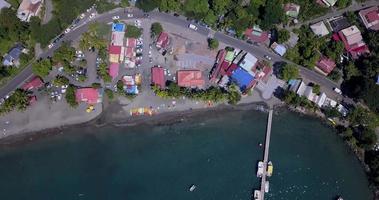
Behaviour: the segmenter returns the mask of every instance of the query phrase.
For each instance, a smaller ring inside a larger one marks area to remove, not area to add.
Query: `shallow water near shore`
[[[257,160],[262,159],[263,153],[258,143],[264,142],[267,114],[254,111],[227,111],[214,114],[205,114],[185,120],[181,123],[160,126],[140,125],[132,127],[119,127],[107,126],[99,128],[93,126],[65,129],[62,134],[46,138],[14,148],[4,149],[0,153],[0,199],[63,199],[121,199],[136,200],[167,199],[197,200],[201,199],[234,200],[248,200],[254,188],[259,188],[259,179],[255,177]],[[270,150],[270,158],[274,164],[274,173],[270,180],[270,192],[266,195],[267,199],[333,199],[337,195],[342,195],[345,200],[354,199],[360,200],[371,199],[371,195],[365,175],[358,161],[331,129],[325,126],[315,118],[305,117],[283,110],[278,115],[274,114]],[[187,190],[194,183],[197,187],[193,193]]]

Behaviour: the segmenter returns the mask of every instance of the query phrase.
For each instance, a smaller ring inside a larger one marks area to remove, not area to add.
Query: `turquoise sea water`
[[[262,156],[262,150],[258,144],[264,140],[267,114],[253,111],[234,111],[214,116],[210,119],[206,117],[198,117],[182,123],[166,126],[106,127],[100,128],[88,127],[67,129],[64,134],[43,139],[11,149],[3,149],[0,153],[0,199],[54,199],[58,200],[77,199],[101,200],[105,199],[150,200],[197,200],[201,199],[208,200],[249,200],[253,187],[258,188],[259,182],[255,175],[257,162]],[[333,132],[315,119],[303,117],[286,111],[279,115],[274,115],[270,158],[274,164],[274,173],[270,181],[270,192],[267,199],[332,199],[340,193],[346,199],[366,200],[371,196],[364,173],[358,162]],[[194,192],[187,191],[191,184],[196,184],[197,188]]]

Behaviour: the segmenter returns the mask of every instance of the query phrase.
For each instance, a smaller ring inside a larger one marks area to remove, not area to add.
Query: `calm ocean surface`
[[[253,188],[259,186],[259,180],[255,177],[257,161],[262,158],[262,149],[257,145],[264,140],[267,114],[251,111],[235,111],[209,118],[201,117],[183,123],[167,126],[145,127],[106,127],[100,128],[88,127],[67,129],[64,134],[43,139],[15,148],[0,151],[0,200],[32,200],[69,200],[73,199],[100,200],[214,200],[249,200]],[[365,200],[371,198],[367,180],[359,163],[332,131],[313,118],[304,117],[285,111],[279,115],[274,115],[271,144],[270,158],[274,164],[274,173],[270,180],[270,192],[266,195],[267,199],[300,199],[331,200],[340,194],[347,200]],[[190,184],[197,184],[195,192],[188,192]]]

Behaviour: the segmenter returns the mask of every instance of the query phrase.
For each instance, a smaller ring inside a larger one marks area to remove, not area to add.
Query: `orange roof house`
[[[180,70],[178,71],[177,72],[177,77],[178,85],[181,87],[201,88],[204,86],[205,82],[203,78],[202,73],[200,70]]]

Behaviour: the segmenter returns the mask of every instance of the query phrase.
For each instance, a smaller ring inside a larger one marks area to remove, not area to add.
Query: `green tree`
[[[217,20],[217,16],[215,14],[212,10],[209,10],[209,11],[205,17],[204,20],[205,23],[211,25],[211,26],[215,25]]]
[[[152,24],[151,27],[151,32],[152,36],[157,36],[163,31],[163,27],[162,26],[159,22],[156,22]]]
[[[78,102],[76,102],[75,94],[76,90],[74,86],[73,85],[69,85],[66,91],[66,93],[65,97],[66,101],[70,106],[75,108],[76,107],[78,106]]]
[[[332,80],[337,82],[338,81],[340,80],[342,75],[341,74],[338,69],[334,69],[327,77]]]
[[[184,6],[184,10],[187,16],[197,18],[195,19],[200,19],[204,17],[206,17],[205,16],[209,10],[208,1],[206,0],[193,0],[189,1],[185,1]]]
[[[312,89],[313,93],[317,94],[318,96],[320,93],[320,85],[316,84],[314,84]]]
[[[138,38],[140,37],[142,33],[141,29],[133,25],[127,25],[126,28],[125,37]]]
[[[136,3],[136,7],[140,8],[141,9],[145,12],[149,12],[153,10],[159,6],[160,4],[160,0],[138,0]]]
[[[124,91],[124,85],[122,81],[120,80],[118,81],[116,87],[117,85],[117,89],[118,93],[122,94],[126,93]]]
[[[371,129],[372,129],[378,125],[378,119],[375,115],[365,108],[361,106],[357,106],[350,112],[349,113],[348,117],[349,121],[352,126],[360,126],[367,127]]]
[[[209,38],[208,41],[208,47],[212,50],[214,50],[218,48],[219,44],[218,40],[213,38]]]
[[[107,88],[106,90],[105,88],[105,94],[107,95],[108,99],[112,101],[114,99],[114,95],[113,91]]]
[[[290,33],[289,31],[285,29],[282,29],[278,31],[278,43],[283,43],[287,42],[290,38]]]
[[[100,64],[97,71],[98,75],[105,81],[103,82],[111,82],[112,80],[112,79],[108,73],[107,64],[105,63],[100,63]]]
[[[66,78],[66,77],[59,75],[57,75],[53,81],[52,80],[54,86],[59,87],[63,86],[64,85],[68,85],[69,83],[69,79]]]
[[[127,0],[121,0],[120,5],[121,7],[125,8],[130,6],[129,1]]]
[[[272,27],[276,24],[280,23],[284,17],[284,13],[282,5],[283,5],[283,1],[281,0],[269,0],[271,1],[267,1],[265,6],[264,11],[263,19],[261,22],[261,24],[262,28],[266,30]]]
[[[216,14],[220,15],[224,14],[227,10],[231,3],[231,0],[211,0],[210,3],[211,9],[215,12],[213,13],[218,13]]]
[[[9,112],[15,109],[19,110],[17,111],[22,111],[26,109],[29,104],[29,98],[27,92],[23,90],[19,89],[17,89],[9,98],[5,100],[3,104],[0,105],[0,112],[1,114]]]
[[[68,45],[70,44],[64,43],[55,51],[55,52],[52,58],[53,62],[56,63],[64,62],[68,62],[68,63],[74,60],[75,56],[75,48],[74,48]]]
[[[181,5],[179,1],[177,0],[161,0],[159,6],[159,10],[165,12],[173,11],[177,11],[179,10]]]
[[[229,104],[236,105],[241,99],[241,95],[238,89],[235,85],[231,85],[228,90],[228,92],[227,99]]]
[[[32,70],[35,75],[42,77],[42,78],[47,76],[50,72],[52,69],[52,64],[50,60],[51,59],[43,59],[45,60],[41,60],[32,64]]]
[[[299,70],[297,66],[290,64],[286,64],[282,67],[281,72],[281,78],[288,81],[288,80],[298,78],[299,76]]]
[[[355,76],[360,76],[360,72],[358,68],[357,68],[353,62],[350,62],[349,64],[344,67],[344,75],[346,80],[348,80],[352,77]]]
[[[101,88],[101,84],[99,83],[92,83],[92,87],[96,89],[97,89]]]

